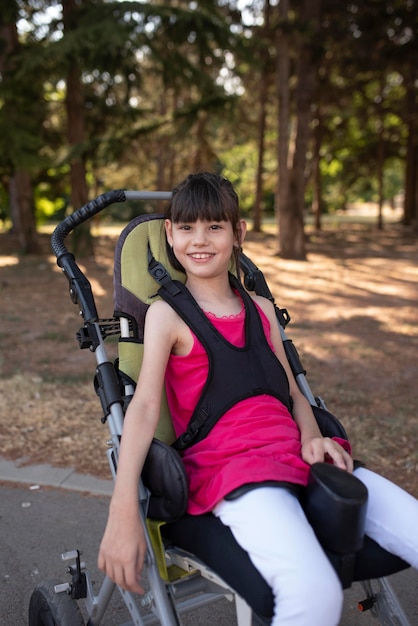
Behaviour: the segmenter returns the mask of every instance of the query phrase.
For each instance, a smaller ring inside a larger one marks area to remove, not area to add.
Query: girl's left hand
[[[345,451],[339,443],[328,437],[315,437],[305,441],[302,445],[301,454],[304,461],[310,465],[316,462],[331,462],[336,466],[351,473],[353,470],[353,460],[349,453]]]

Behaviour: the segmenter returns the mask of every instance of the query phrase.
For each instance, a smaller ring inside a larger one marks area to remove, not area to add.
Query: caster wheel
[[[86,626],[76,601],[71,598],[71,596],[64,592],[60,593],[55,593],[54,588],[55,582],[48,581],[39,584],[34,590],[30,598],[29,609],[29,626]]]

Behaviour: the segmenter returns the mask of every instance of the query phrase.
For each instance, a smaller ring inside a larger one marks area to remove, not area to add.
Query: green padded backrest
[[[143,350],[143,335],[145,315],[148,308],[158,297],[157,292],[160,287],[148,271],[148,244],[151,249],[153,257],[165,267],[173,279],[185,282],[185,274],[173,268],[168,260],[163,216],[155,214],[140,215],[130,222],[122,232],[119,238],[115,251],[114,294],[115,315],[124,316],[135,320],[137,328],[134,336],[128,339],[121,339],[119,343],[119,369],[136,384],[142,362]],[[169,444],[175,440],[175,436],[164,390],[161,402],[161,412],[156,437]],[[233,260],[229,269],[235,273]]]
[[[185,282],[185,275],[172,267],[167,256],[163,217],[159,215],[143,215],[132,220],[122,232],[118,241],[115,252],[114,296],[115,312],[118,316],[124,316],[135,320],[137,330],[133,337],[120,339],[118,348],[119,364],[119,369],[135,383],[138,378],[143,356],[143,332],[145,315],[149,305],[157,299],[159,286],[148,271],[148,244],[151,249],[154,258],[163,264],[173,278]],[[163,390],[160,418],[156,433],[156,437],[169,444],[174,441],[175,436],[165,394]]]
[[[119,369],[129,376],[133,381],[137,380],[142,362],[143,352],[144,347],[142,343],[121,340],[119,343]],[[166,398],[165,389],[163,389],[161,400],[161,405],[159,422],[156,430],[155,437],[170,445],[176,438]]]

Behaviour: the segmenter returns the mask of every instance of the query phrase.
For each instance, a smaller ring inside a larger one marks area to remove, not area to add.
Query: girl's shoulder
[[[150,306],[147,313],[152,312],[155,314],[158,312],[158,313],[162,311],[173,310],[171,306],[161,298],[159,298],[153,302]]]
[[[274,308],[272,303],[266,298],[262,296],[257,295],[253,295],[251,296],[253,300],[270,320],[275,317],[274,316]]]
[[[169,304],[163,300],[157,300],[152,303],[147,312],[144,324],[155,327],[159,326],[161,329],[161,333],[165,334],[169,333],[177,335],[188,328],[181,318]]]
[[[145,328],[149,335],[158,336],[158,341],[163,342],[173,348],[174,353],[187,353],[191,348],[190,342],[192,341],[190,330],[186,324],[170,305],[163,300],[156,300],[149,308],[146,317]]]
[[[174,310],[168,303],[161,299],[159,299],[151,304],[146,314],[146,323],[153,321],[157,323],[174,324],[180,319],[177,314]]]

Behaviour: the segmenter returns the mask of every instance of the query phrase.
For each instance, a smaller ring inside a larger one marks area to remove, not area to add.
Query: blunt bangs
[[[208,221],[228,221],[235,225],[239,219],[239,210],[237,194],[228,180],[212,174],[193,174],[186,179],[187,183],[179,185],[174,191],[167,216],[175,223],[188,222],[193,223],[199,220]]]
[[[172,207],[171,218],[174,223],[187,222],[193,223],[199,220],[206,221],[229,221],[228,214],[217,197],[215,203],[204,194],[194,194],[191,196],[187,193],[179,192],[175,202]]]

